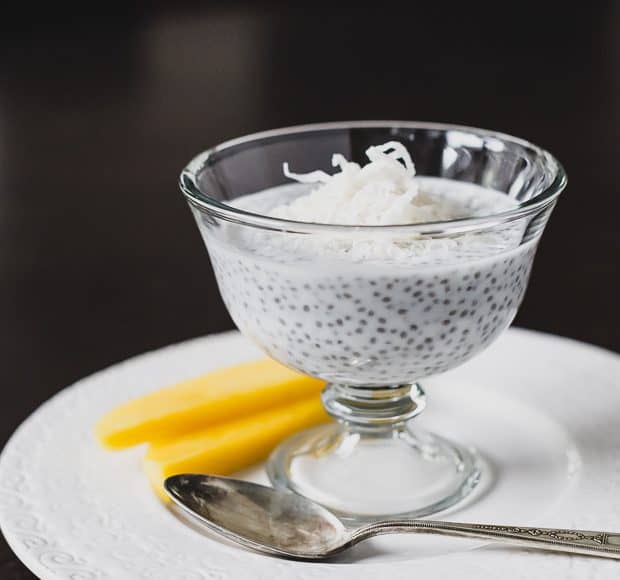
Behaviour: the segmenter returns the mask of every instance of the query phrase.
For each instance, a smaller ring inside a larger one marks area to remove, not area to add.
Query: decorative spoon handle
[[[525,547],[602,557],[620,559],[620,534],[600,531],[573,530],[530,527],[477,524],[418,520],[393,520],[373,523],[353,533],[352,544],[378,534],[411,532],[416,533],[426,533],[492,540],[504,542]]]

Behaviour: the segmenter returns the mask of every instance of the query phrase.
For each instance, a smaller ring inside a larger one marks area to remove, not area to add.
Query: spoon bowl
[[[325,558],[346,548],[351,536],[341,521],[323,506],[287,490],[273,488],[235,479],[205,475],[189,474],[170,477],[165,481],[165,488],[175,504],[211,529],[233,541],[252,549],[282,556],[306,559]]]

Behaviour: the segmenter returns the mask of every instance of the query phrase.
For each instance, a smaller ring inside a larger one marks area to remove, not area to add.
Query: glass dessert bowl
[[[268,461],[268,474],[274,485],[286,487],[320,502],[346,519],[359,522],[390,517],[418,517],[440,511],[462,500],[478,483],[481,466],[474,450],[416,428],[413,418],[425,408],[425,394],[418,381],[458,366],[491,344],[511,323],[524,296],[537,244],[551,211],[567,180],[561,166],[549,153],[523,140],[485,130],[437,124],[405,122],[351,122],[294,127],[257,134],[227,142],[196,157],[181,174],[181,185],[207,247],[224,302],[238,327],[270,356],[293,369],[328,381],[322,397],[326,411],[338,421],[294,436],[279,446]],[[383,226],[375,214],[387,208],[399,224],[393,198],[384,197],[387,185],[400,184],[410,203],[421,205],[419,222]],[[338,182],[329,175],[334,152],[333,164],[342,168]],[[329,207],[334,223],[315,223]],[[375,165],[371,168],[346,164],[345,158],[363,165],[367,155]],[[302,175],[290,173],[288,167],[313,173]],[[307,202],[320,182],[324,190]],[[353,188],[339,199],[345,186]]]

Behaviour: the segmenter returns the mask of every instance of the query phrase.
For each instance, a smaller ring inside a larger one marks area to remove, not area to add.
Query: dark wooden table
[[[569,5],[491,3],[456,10],[448,4],[410,3],[408,10],[385,2],[372,11],[335,8],[329,4],[313,3],[293,8],[274,3],[208,2],[147,6],[142,2],[121,13],[39,13],[29,4],[0,20],[0,304],[3,395],[0,410],[0,447],[24,418],[51,395],[82,376],[137,353],[202,334],[225,330],[233,326],[219,297],[205,251],[176,185],[178,171],[195,153],[226,138],[278,126],[317,121],[374,118],[436,120],[487,127],[523,136],[552,150],[567,167],[570,184],[549,225],[517,324],[571,337],[619,351],[620,211],[620,7],[614,1]],[[0,540],[0,578],[10,580],[33,578]]]

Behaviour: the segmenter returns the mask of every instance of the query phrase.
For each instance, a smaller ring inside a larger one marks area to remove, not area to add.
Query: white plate
[[[40,407],[16,432],[0,456],[0,527],[13,550],[34,573],[45,580],[129,579],[172,580],[313,579],[338,578],[359,580],[429,578],[485,579],[501,577],[505,579],[538,577],[547,579],[618,578],[619,562],[489,546],[471,550],[478,545],[466,540],[417,536],[388,536],[366,542],[330,564],[292,562],[249,553],[184,524],[156,500],[140,470],[141,448],[113,454],[100,449],[92,437],[92,426],[102,413],[131,397],[218,367],[261,356],[259,350],[235,332],[190,341],[132,359],[77,382]],[[620,531],[620,356],[595,347],[539,333],[511,329],[493,346],[467,365],[425,383],[430,404],[418,423],[475,445],[488,461],[485,479],[474,500],[449,515],[451,519]],[[265,477],[258,469],[245,475],[260,480]]]

